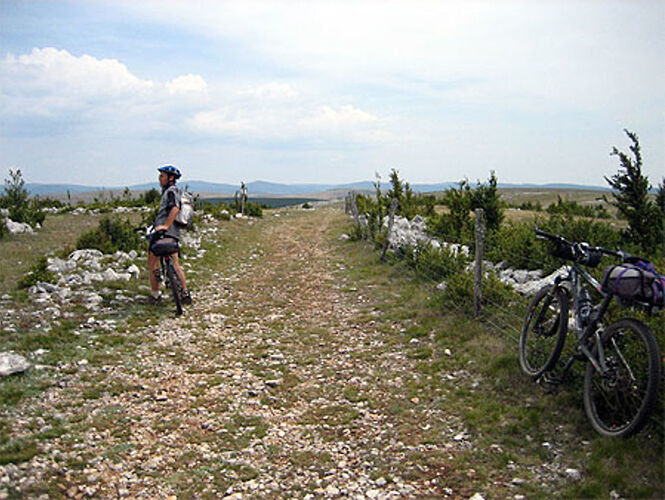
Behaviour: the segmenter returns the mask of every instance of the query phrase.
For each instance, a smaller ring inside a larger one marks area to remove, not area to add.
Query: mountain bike
[[[657,344],[652,333],[646,325],[634,318],[627,317],[606,326],[603,320],[613,298],[617,298],[620,305],[645,308],[651,314],[659,309],[645,297],[634,297],[629,302],[609,289],[590,274],[582,266],[597,267],[603,255],[620,258],[624,264],[638,259],[621,252],[569,241],[560,236],[536,229],[537,236],[554,242],[555,248],[553,255],[573,262],[566,275],[558,276],[553,284],[542,289],[530,302],[520,335],[519,356],[523,371],[538,381],[548,384],[556,390],[576,361],[586,362],[583,397],[585,411],[594,429],[605,437],[627,437],[639,431],[646,422],[656,402],[661,374],[661,363]],[[576,348],[558,378],[551,372],[561,355],[569,328],[576,334]],[[602,299],[595,305],[585,282],[601,295]]]
[[[171,292],[176,308],[176,315],[182,315],[183,311],[183,294],[184,290],[182,283],[173,263],[171,255],[179,253],[179,248],[178,241],[165,235],[165,231],[154,231],[152,227],[140,227],[135,230],[146,232],[146,237],[148,241],[155,240],[150,249],[154,255],[158,256],[160,260],[160,269],[157,278],[159,282],[163,281],[167,289]]]

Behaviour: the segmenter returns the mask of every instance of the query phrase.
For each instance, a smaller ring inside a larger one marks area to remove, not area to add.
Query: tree
[[[650,185],[647,177],[643,173],[643,166],[639,140],[636,134],[625,129],[624,130],[632,143],[630,147],[632,158],[627,154],[614,147],[610,155],[618,157],[620,163],[618,171],[614,176],[604,178],[614,190],[612,203],[623,217],[628,221],[629,227],[624,234],[624,238],[629,242],[636,244],[642,251],[649,252],[654,250],[658,245],[662,245],[662,235],[661,224],[654,224],[654,221],[661,221],[662,215],[649,196]]]
[[[45,214],[40,209],[39,204],[35,199],[30,203],[28,190],[25,187],[25,182],[22,176],[21,170],[17,169],[16,171],[10,170],[10,178],[5,180],[5,193],[0,199],[0,206],[9,210],[9,218],[16,222],[24,222],[34,226],[37,223],[41,224],[45,218]]]
[[[498,230],[504,217],[502,204],[498,190],[498,180],[495,172],[491,171],[489,180],[487,184],[483,184],[478,181],[476,187],[471,193],[471,211],[481,207],[484,211],[487,228],[489,232],[494,232]]]
[[[392,188],[388,191],[387,195],[388,199],[396,198],[401,206],[403,195],[403,186],[402,182],[399,177],[399,171],[393,168],[390,174],[390,181]]]
[[[28,191],[24,188],[25,182],[22,177],[21,169],[14,171],[10,169],[10,178],[5,180],[5,188],[4,201],[6,208],[23,207],[28,204]]]
[[[659,186],[656,197],[656,205],[660,212],[662,233],[663,241],[665,241],[665,176]]]

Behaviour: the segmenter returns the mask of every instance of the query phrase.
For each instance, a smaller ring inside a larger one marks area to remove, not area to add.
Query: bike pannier
[[[665,277],[658,274],[652,264],[643,262],[636,264],[626,263],[606,268],[602,284],[603,291],[614,294],[622,299],[630,301],[637,301],[646,303],[661,307],[665,306]]]
[[[175,238],[166,237],[155,241],[150,247],[150,251],[155,255],[160,256],[164,256],[173,254],[178,252],[178,242]]]

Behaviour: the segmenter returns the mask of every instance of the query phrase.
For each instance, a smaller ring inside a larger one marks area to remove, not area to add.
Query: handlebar
[[[556,235],[542,230],[535,225],[535,232],[537,236],[571,248],[576,255],[585,256],[590,260],[589,256],[594,253],[599,254],[603,254],[624,260],[629,256],[620,250],[617,251],[608,249],[601,247],[593,247],[584,242],[575,243],[570,241],[559,235]]]

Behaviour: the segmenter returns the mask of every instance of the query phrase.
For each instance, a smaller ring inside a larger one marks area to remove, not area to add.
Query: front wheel
[[[606,437],[627,437],[639,431],[646,422],[657,399],[661,368],[657,344],[651,332],[643,323],[631,318],[625,318],[609,326],[601,337],[607,368],[606,373],[598,373],[590,362],[587,363],[584,385],[584,404],[587,415],[596,431]],[[598,348],[593,352],[598,357]]]
[[[180,315],[183,313],[182,302],[182,286],[178,274],[176,273],[172,261],[171,263],[170,259],[166,266],[166,273],[168,278],[169,286],[171,289],[174,300],[176,307],[176,315]]]
[[[519,351],[520,364],[524,372],[536,379],[553,367],[559,358],[564,345],[567,331],[568,313],[568,300],[565,291],[559,287],[550,286],[541,289],[531,301],[527,311],[520,336]]]

